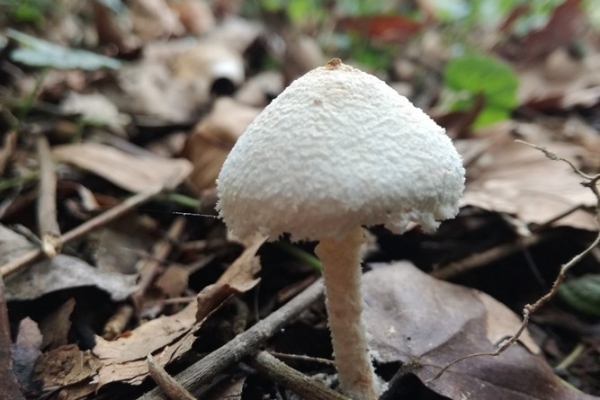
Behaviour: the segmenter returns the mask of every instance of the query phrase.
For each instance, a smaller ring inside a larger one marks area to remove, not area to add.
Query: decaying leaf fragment
[[[184,150],[184,156],[194,164],[194,168],[190,176],[190,180],[197,190],[201,190],[214,187],[217,176],[230,150],[246,128],[259,113],[261,109],[242,104],[230,98],[224,97],[217,100],[210,114],[195,127],[192,135],[189,139]]]
[[[142,192],[158,185],[174,187],[183,181],[191,171],[192,167],[188,161],[183,159],[169,159],[158,157],[147,157],[135,156],[105,145],[90,143],[71,145],[53,147],[53,156],[61,161],[71,163],[98,175],[127,190],[134,192]]]
[[[402,362],[411,366],[411,371],[423,381],[433,378],[447,364],[470,354],[494,351],[498,342],[514,334],[520,324],[520,319],[500,303],[484,293],[434,279],[407,262],[398,262],[391,265],[374,265],[374,269],[363,277],[363,288],[366,305],[365,320],[370,336],[370,347],[375,360],[381,363]],[[497,357],[482,356],[464,360],[454,365],[437,379],[425,383],[429,388],[442,395],[452,399],[570,400],[589,399],[593,398],[565,385],[553,372],[542,357],[536,354],[539,349],[525,330],[518,345],[513,346]]]
[[[215,284],[207,286],[199,293],[197,298],[198,306],[196,317],[197,321],[201,321],[218,308],[228,299],[232,296],[239,293],[243,293],[253,288],[261,279],[254,277],[261,269],[259,258],[255,255],[258,250],[267,239],[263,237],[256,237],[253,243],[247,247],[240,257],[232,264],[228,268]]]
[[[7,299],[11,301],[36,299],[46,294],[60,290],[88,286],[94,286],[109,293],[112,299],[116,301],[124,300],[136,290],[136,276],[101,271],[75,257],[59,254],[53,258],[39,262],[28,268],[22,270],[6,279],[7,291]]]
[[[477,138],[457,142],[457,147],[464,159],[474,161],[469,164],[466,190],[461,201],[461,206],[473,206],[492,211],[512,214],[527,223],[543,224],[575,206],[594,206],[596,201],[592,193],[580,185],[580,179],[565,163],[552,163],[540,152],[522,144],[516,143],[511,131],[516,128],[526,141],[542,146],[548,145],[549,149],[562,157],[573,160],[579,155],[584,153],[584,149],[575,145],[555,141],[550,143],[550,133],[527,124],[515,125],[510,122],[494,125],[478,132]],[[593,231],[597,229],[597,224],[592,214],[579,210],[557,221],[555,225],[576,227]],[[473,148],[479,149],[476,157],[471,153]],[[487,141],[482,147],[482,140]]]

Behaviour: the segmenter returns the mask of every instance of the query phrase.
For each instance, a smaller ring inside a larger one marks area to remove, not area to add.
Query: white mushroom
[[[274,239],[287,232],[293,240],[319,240],[316,252],[323,264],[329,322],[341,390],[355,400],[371,400],[377,397],[375,378],[367,346],[361,315],[363,305],[360,289],[361,274],[359,249],[364,240],[362,227],[382,224],[394,232],[403,233],[411,221],[429,231],[436,230],[440,220],[452,218],[458,213],[458,201],[464,189],[464,170],[460,157],[443,129],[422,111],[377,78],[334,60],[294,81],[251,124],[235,145],[224,164],[217,182],[220,214],[233,234],[245,238],[257,232]]]

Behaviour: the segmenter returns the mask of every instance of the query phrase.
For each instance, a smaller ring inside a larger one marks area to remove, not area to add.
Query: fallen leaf
[[[98,93],[80,94],[73,92],[69,92],[60,105],[61,111],[66,114],[76,115],[80,115],[83,120],[89,123],[100,124],[106,125],[112,128],[120,130],[131,121],[130,117],[124,114],[120,113],[115,104],[109,100],[106,96]]]
[[[369,336],[369,344],[376,361],[382,363],[402,362],[432,390],[451,399],[580,400],[594,398],[567,386],[557,377],[541,356],[532,353],[520,344],[513,345],[498,357],[481,356],[464,360],[454,365],[437,379],[430,381],[442,367],[457,359],[473,353],[494,351],[498,339],[514,334],[520,323],[519,318],[495,300],[481,292],[434,279],[407,262],[400,262],[386,266],[374,265],[374,269],[364,275],[363,286],[366,308],[364,316]],[[525,331],[520,341],[533,350],[538,348]]]
[[[36,247],[24,236],[15,232],[4,225],[0,225],[0,265],[4,265],[17,258],[30,250],[34,249]]]
[[[207,33],[215,27],[215,17],[209,5],[205,1],[197,0],[187,0],[181,1],[177,0],[168,2],[169,7],[173,10],[178,17],[181,23],[189,33],[197,35],[202,35]]]
[[[12,347],[13,371],[23,389],[27,390],[32,389],[37,385],[34,381],[34,371],[36,363],[42,353],[40,350],[42,344],[43,338],[36,322],[27,317],[20,322],[16,341]]]
[[[104,363],[103,369],[107,364],[118,363],[123,363],[128,361],[143,360],[148,355],[172,343],[187,332],[195,321],[196,305],[193,301],[181,311],[171,316],[165,316],[146,322],[130,332],[127,337],[122,337],[114,341],[107,341],[98,335],[96,338],[96,345],[93,349],[93,353],[99,357]]]
[[[157,288],[169,298],[178,297],[183,293],[188,286],[189,272],[186,268],[175,265],[170,265],[165,271],[156,281],[154,285]]]
[[[245,78],[245,72],[244,61],[242,55],[225,43],[211,40],[204,40],[188,46],[185,51],[174,55],[169,64],[172,70],[173,78],[187,87],[194,91],[199,99],[203,99],[209,96],[213,84],[218,80],[228,80],[234,88],[239,87],[243,82]]]
[[[235,93],[235,99],[241,103],[251,106],[258,107],[265,107],[269,102],[280,94],[284,89],[284,75],[277,71],[264,71],[248,79],[240,89]]]
[[[93,143],[85,143],[72,145],[56,146],[52,149],[53,155],[58,160],[74,164],[81,168],[96,174],[127,190],[134,192],[142,192],[158,185],[172,187],[179,185],[188,175],[192,169],[192,165],[185,159],[170,159],[148,156],[135,156],[112,147]]]
[[[202,321],[215,310],[219,308],[227,299],[236,294],[243,293],[253,288],[261,279],[254,276],[261,270],[260,261],[256,254],[258,250],[266,240],[266,238],[256,237],[252,243],[248,245],[242,254],[227,269],[217,282],[204,288],[197,296],[198,307],[196,317],[196,321]]]
[[[368,16],[348,17],[344,17],[338,20],[338,27],[345,31],[357,33],[365,37],[390,42],[399,42],[407,40],[422,29],[423,25],[402,15],[366,15]]]
[[[208,40],[227,44],[233,50],[242,55],[259,37],[265,33],[266,29],[261,23],[232,15],[228,15],[218,24],[208,36]]]
[[[69,344],[58,348],[45,353],[39,358],[35,368],[37,377],[42,380],[45,388],[60,386],[64,386],[84,381],[88,379],[98,371],[100,364],[89,350],[83,351],[78,348],[76,344]]]
[[[91,266],[85,262],[75,257],[60,254],[50,259],[33,264],[30,268],[23,269],[6,279],[8,301],[31,300],[36,299],[46,294],[61,290],[89,286],[94,286],[108,293],[114,301],[122,301],[137,290],[135,275],[125,275],[101,271]]]
[[[214,187],[217,176],[230,150],[252,120],[260,113],[261,109],[243,105],[228,97],[222,97],[216,101],[212,110],[195,128],[184,149],[183,155],[194,164],[194,168],[189,178],[196,190],[201,191],[205,189]]]
[[[537,60],[546,56],[556,49],[569,44],[577,34],[585,25],[585,17],[581,5],[581,0],[567,0],[555,8],[548,22],[543,28],[530,32],[523,40],[513,57],[519,61],[529,62]]]
[[[165,0],[132,0],[130,3],[130,16],[133,27],[133,32],[141,38],[145,43],[156,39],[182,35],[185,31],[184,27],[181,23],[176,13],[170,8]]]
[[[575,161],[585,150],[577,146],[556,141],[550,143],[550,133],[533,125],[508,122],[492,126],[488,129],[478,131],[475,135],[478,139],[457,141],[457,146],[462,154],[468,153],[471,146],[481,147],[481,140],[489,140],[487,148],[481,152],[478,158],[469,165],[467,185],[460,206],[473,206],[492,211],[513,214],[526,223],[543,224],[571,208],[579,205],[592,206],[597,203],[590,190],[579,185],[581,178],[573,172],[566,163],[548,160],[542,152],[525,145],[514,142],[515,138],[511,133],[513,129],[517,130],[523,140],[544,147],[562,157]],[[597,225],[593,216],[581,209],[553,223],[559,226],[567,226],[596,231]]]

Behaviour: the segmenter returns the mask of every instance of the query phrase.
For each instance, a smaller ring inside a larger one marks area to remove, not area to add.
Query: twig
[[[176,379],[188,390],[193,392],[211,380],[226,368],[238,362],[243,358],[257,351],[260,345],[275,334],[311,304],[321,298],[323,291],[322,281],[319,280],[289,302],[243,333],[237,336],[225,345],[216,350],[177,375]],[[141,400],[153,400],[166,399],[160,389],[156,388],[139,398]]]
[[[568,262],[561,266],[559,273],[554,281],[550,290],[533,304],[529,304],[525,305],[522,313],[523,317],[521,324],[515,334],[502,342],[494,352],[475,353],[458,359],[446,365],[432,378],[426,382],[439,378],[444,372],[457,363],[467,359],[482,356],[498,356],[517,341],[522,333],[526,328],[530,319],[531,315],[553,298],[556,294],[560,284],[564,281],[567,272],[600,244],[600,230],[595,240],[584,250],[575,256]],[[568,164],[575,173],[584,179],[581,184],[591,190],[596,198],[596,221],[600,229],[600,192],[597,185],[600,180],[600,174],[593,176],[588,175],[579,170],[572,162],[557,155],[543,148],[523,141],[517,140],[517,142],[527,145],[543,152],[550,160],[557,161],[562,161]]]
[[[87,221],[70,231],[61,236],[61,242],[64,244],[81,237],[94,230],[105,225],[110,222],[127,213],[137,206],[151,199],[163,190],[163,186],[155,186],[142,193],[139,193],[127,199],[118,205],[107,211]],[[37,259],[44,254],[40,248],[36,248],[29,251],[17,258],[0,267],[0,276],[5,277],[15,272],[24,266]]]
[[[10,327],[9,325],[7,305],[5,298],[5,288],[3,279],[0,276],[0,398],[5,399],[23,400],[26,398],[20,393],[19,385],[13,373],[12,368],[11,343]]]
[[[140,272],[139,287],[132,297],[133,303],[139,311],[143,303],[143,296],[157,274],[159,268],[171,252],[173,245],[183,233],[186,223],[186,219],[182,217],[176,217],[170,227],[165,237],[160,240],[153,246],[151,258],[144,260]]]
[[[49,144],[47,138],[41,134],[36,138],[36,143],[40,169],[39,192],[37,212],[38,231],[42,244],[42,250],[47,257],[51,258],[61,251],[62,246],[60,228],[57,220],[56,199],[56,188],[57,184],[54,164],[52,160]]]
[[[131,319],[134,313],[134,309],[131,305],[127,304],[123,304],[118,307],[116,311],[108,320],[105,324],[103,330],[102,337],[107,340],[112,340],[118,337],[123,331]]]
[[[172,377],[167,373],[161,365],[157,363],[150,353],[147,357],[147,362],[150,374],[152,378],[167,396],[170,400],[195,400],[195,397],[187,391]]]
[[[578,343],[572,351],[554,368],[556,372],[567,370],[584,352],[586,348],[583,343]]]
[[[333,360],[322,358],[303,355],[276,352],[274,351],[268,352],[275,357],[282,359],[282,358],[291,360],[307,362],[316,363],[327,365],[331,367],[335,367],[335,363]]]
[[[545,237],[540,234],[535,234],[528,237],[521,237],[518,241],[503,244],[479,253],[474,254],[459,261],[448,264],[437,270],[432,271],[430,275],[438,279],[447,280],[464,273],[488,264],[515,253],[524,248],[532,246],[540,242]]]
[[[290,367],[276,358],[266,351],[260,351],[254,358],[253,364],[255,368],[271,379],[293,392],[306,399],[317,400],[350,400],[349,398],[329,388],[315,380]]]

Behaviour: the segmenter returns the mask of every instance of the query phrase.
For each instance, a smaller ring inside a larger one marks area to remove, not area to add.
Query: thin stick
[[[254,358],[253,366],[259,371],[274,381],[280,384],[284,387],[306,399],[317,400],[350,400],[349,398],[329,388],[317,381],[290,367],[276,358],[266,351],[260,351]]]
[[[194,392],[211,380],[228,367],[238,362],[243,358],[257,351],[260,345],[277,333],[287,324],[296,317],[311,304],[321,298],[323,293],[323,281],[319,280],[289,302],[243,333],[237,336],[225,345],[214,351],[174,377],[189,391]],[[167,399],[159,389],[155,388],[138,399],[143,400],[162,400]]]
[[[439,269],[432,271],[429,275],[442,280],[447,280],[498,260],[513,254],[524,248],[533,246],[542,241],[545,237],[540,234],[535,234],[528,237],[521,237],[518,241],[502,244],[482,252],[474,254],[465,258],[446,265]]]
[[[156,362],[150,353],[147,357],[147,362],[150,374],[152,378],[157,384],[171,400],[195,400],[195,397],[187,391],[172,377],[168,374],[160,364]]]
[[[151,199],[163,190],[163,186],[156,186],[137,194],[125,200],[118,205],[95,217],[83,223],[77,227],[61,236],[61,242],[65,244],[71,241],[79,238],[96,229],[105,225],[110,222],[131,211],[137,206]],[[15,272],[26,265],[42,256],[43,252],[40,248],[36,248],[29,251],[17,258],[0,267],[0,276],[5,277]]]
[[[176,217],[164,237],[153,246],[151,258],[144,260],[143,264],[140,270],[140,277],[137,291],[132,295],[132,299],[135,306],[139,310],[143,304],[143,298],[146,291],[156,276],[160,267],[171,252],[173,245],[180,237],[185,229],[186,221],[185,217]]]
[[[39,192],[37,212],[38,232],[42,242],[42,249],[45,255],[50,258],[55,256],[62,249],[61,235],[59,225],[57,220],[56,199],[56,188],[57,184],[54,164],[52,160],[49,144],[47,138],[43,135],[39,135],[36,140],[36,143],[40,169]]]

